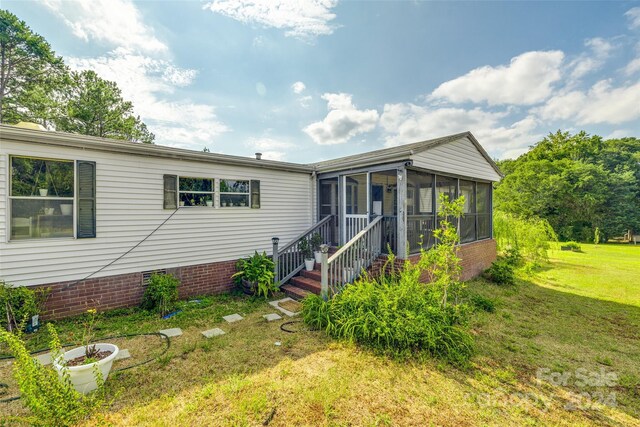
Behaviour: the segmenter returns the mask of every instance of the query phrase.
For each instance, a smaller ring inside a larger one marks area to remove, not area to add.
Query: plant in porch
[[[232,277],[237,284],[242,285],[244,293],[252,295],[264,296],[266,298],[278,289],[274,281],[275,275],[274,273],[275,265],[272,259],[264,251],[261,255],[257,251],[250,257],[238,260],[236,267],[237,272]]]
[[[93,339],[93,328],[95,324],[97,312],[95,309],[89,309],[86,314],[82,342],[82,346],[63,353],[58,349],[52,352],[53,365],[62,381],[69,381],[76,391],[85,394],[89,393],[99,388],[108,376],[114,361],[119,352],[119,348],[115,344],[105,343],[90,343]]]
[[[311,238],[310,240],[310,244],[312,248],[315,260],[315,262],[319,264],[322,262],[322,258],[320,248],[323,242],[322,236],[318,233],[314,233]]]
[[[309,238],[303,238],[298,244],[298,249],[304,258],[305,270],[310,271],[314,269],[315,260],[313,256],[313,252],[311,243]]]

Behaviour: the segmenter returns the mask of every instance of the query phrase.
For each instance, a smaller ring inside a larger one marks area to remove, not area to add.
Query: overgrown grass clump
[[[340,292],[327,301],[315,295],[306,298],[303,302],[304,321],[313,327],[325,330],[331,336],[365,345],[392,355],[404,357],[420,352],[426,352],[456,364],[465,364],[473,353],[473,341],[466,323],[469,311],[468,305],[460,302],[463,285],[459,280],[460,263],[455,246],[458,240],[456,229],[448,220],[460,216],[464,201],[462,197],[450,203],[444,194],[440,201],[440,228],[433,233],[440,244],[428,251],[422,251],[420,260],[414,264],[407,261],[399,271],[375,278],[368,276],[344,287]],[[393,265],[394,258],[391,254],[387,265]],[[425,276],[430,279],[428,284],[422,281]]]
[[[405,357],[417,352],[424,351],[457,364],[464,364],[473,353],[473,340],[466,327],[468,307],[462,304],[442,306],[441,301],[441,294],[432,287],[414,280],[401,272],[398,278],[364,279],[346,287],[332,299],[325,301],[319,296],[313,295],[306,298],[303,302],[303,314],[305,322],[313,327],[325,330],[331,336],[363,344],[395,356]]]

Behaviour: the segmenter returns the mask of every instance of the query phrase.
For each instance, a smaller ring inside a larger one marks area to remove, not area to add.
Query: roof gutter
[[[313,166],[291,163],[265,160],[213,153],[199,152],[195,151],[151,144],[137,143],[90,136],[57,132],[50,132],[18,128],[12,126],[0,125],[0,139],[4,140],[29,143],[35,143],[52,146],[75,148],[85,150],[122,153],[148,157],[154,157],[210,163],[224,163],[229,165],[242,166],[312,174],[314,170]]]

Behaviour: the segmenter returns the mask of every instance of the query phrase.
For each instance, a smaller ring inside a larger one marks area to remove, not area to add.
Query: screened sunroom
[[[438,200],[441,194],[446,194],[451,200],[464,195],[464,213],[457,224],[461,245],[492,238],[492,183],[500,178],[497,167],[469,133],[405,146],[372,152],[317,164],[318,174],[317,203],[319,220],[332,216],[332,245],[343,245],[347,243],[377,217],[382,217],[382,244],[401,257],[418,253],[421,247],[428,248],[434,244],[433,232],[437,225]]]

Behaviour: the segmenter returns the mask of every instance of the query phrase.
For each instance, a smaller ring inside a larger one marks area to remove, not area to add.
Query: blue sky
[[[298,162],[311,162],[470,130],[495,158],[515,157],[545,135],[556,130],[585,131],[607,137],[640,136],[640,2],[444,2],[299,0],[291,3],[265,0],[148,1],[98,0],[87,2],[70,0],[6,1],[2,4],[48,40],[73,69],[94,69],[104,78],[115,81],[156,136],[157,144],[249,156],[260,150],[266,158]]]

